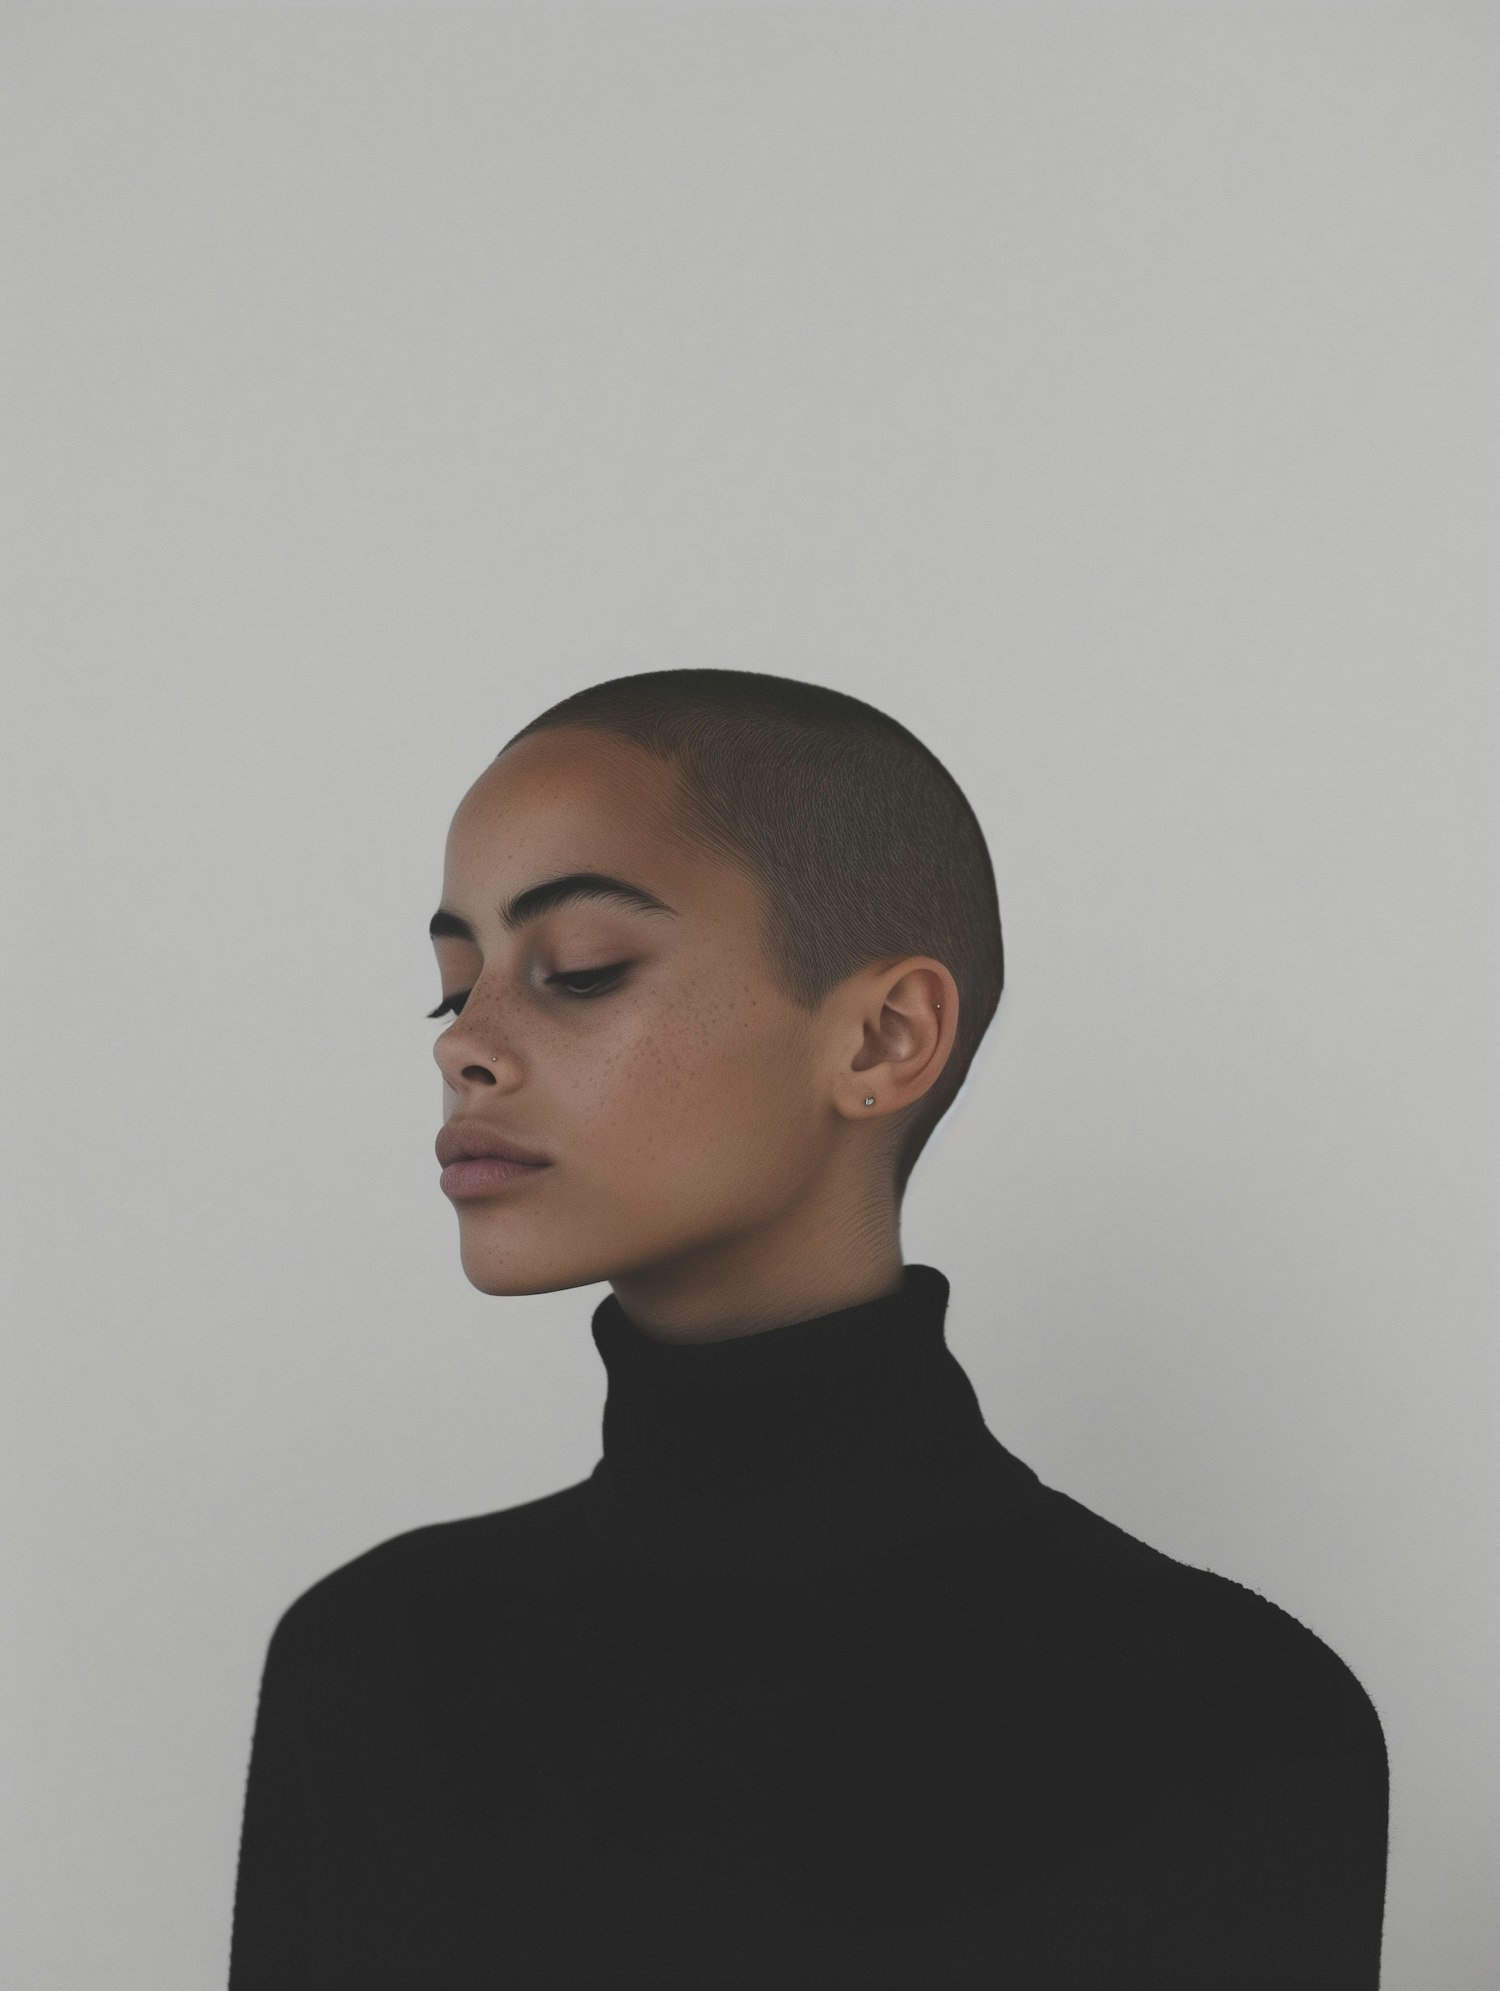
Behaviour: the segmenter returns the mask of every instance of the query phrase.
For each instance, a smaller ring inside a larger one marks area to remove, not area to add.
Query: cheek
[[[817,1142],[810,1118],[811,1086],[797,1047],[754,1041],[748,1031],[712,1046],[691,1046],[682,1062],[662,1070],[653,1083],[652,1099],[640,1107],[641,1125],[649,1124],[663,1143],[669,1168],[678,1176],[700,1171],[705,1183],[764,1178],[774,1182],[798,1173]]]
[[[630,1151],[676,1164],[722,1167],[742,1166],[773,1143],[778,1129],[787,1134],[787,1091],[792,1055],[784,1041],[768,1045],[762,1017],[706,1002],[683,1005],[666,1020],[657,1017],[619,1044],[595,1067],[596,1093],[591,1103],[600,1135],[613,1152]]]

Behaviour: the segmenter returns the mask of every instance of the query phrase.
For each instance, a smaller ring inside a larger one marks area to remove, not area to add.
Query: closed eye
[[[588,970],[560,972],[546,978],[548,986],[559,985],[570,999],[586,999],[596,995],[608,993],[614,984],[611,978],[618,978],[628,966],[628,961]],[[451,1010],[455,1015],[459,1014],[469,992],[465,991],[445,998],[438,1008],[428,1014],[430,1019],[437,1019]],[[584,983],[584,987],[567,987],[573,983]]]

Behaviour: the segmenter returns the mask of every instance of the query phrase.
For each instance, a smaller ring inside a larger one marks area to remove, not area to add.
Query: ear
[[[853,1008],[855,1044],[848,1071],[851,1116],[880,1118],[914,1105],[937,1082],[953,1051],[959,998],[952,972],[932,957],[910,957],[860,978]]]

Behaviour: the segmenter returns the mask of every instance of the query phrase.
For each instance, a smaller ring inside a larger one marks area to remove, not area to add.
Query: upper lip
[[[436,1138],[435,1151],[439,1163],[445,1167],[455,1161],[466,1158],[496,1156],[504,1159],[534,1164],[546,1164],[547,1158],[521,1145],[478,1118],[453,1118],[444,1124]]]

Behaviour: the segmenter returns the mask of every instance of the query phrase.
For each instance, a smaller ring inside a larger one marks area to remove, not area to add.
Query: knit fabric
[[[1046,1484],[993,1435],[944,1333],[949,1281],[934,1267],[907,1265],[896,1294],[758,1334],[692,1346],[652,1340],[607,1296],[591,1320],[606,1379],[602,1456],[588,1479],[513,1508],[409,1530],[314,1582],[279,1618],[266,1650],[244,1807],[229,1972],[229,1991],[753,1991],[1124,1991],[1376,1991],[1386,1870],[1388,1781],[1382,1726],[1361,1683],[1323,1640],[1275,1604],[1221,1575],[1180,1564]]]

